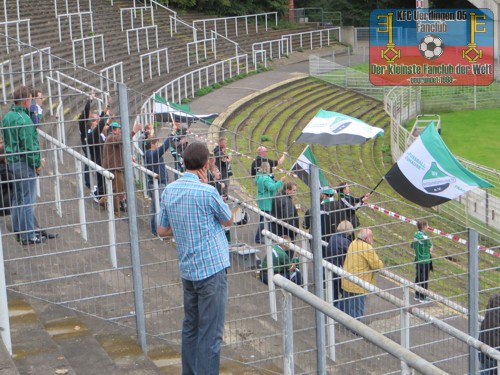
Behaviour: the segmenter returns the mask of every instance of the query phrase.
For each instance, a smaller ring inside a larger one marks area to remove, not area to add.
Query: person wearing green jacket
[[[428,289],[428,285],[429,273],[432,268],[432,260],[431,253],[433,249],[433,244],[425,232],[428,226],[426,220],[418,220],[417,225],[418,230],[414,235],[414,239],[412,243],[412,247],[415,252],[416,273],[415,284],[425,289]],[[414,300],[421,302],[428,302],[429,298],[426,295],[415,290]]]
[[[280,189],[284,186],[285,176],[283,176],[280,180],[276,181],[270,176],[271,170],[270,163],[266,162],[262,162],[259,170],[254,178],[254,181],[257,186],[258,191],[257,202],[259,209],[269,214],[271,213],[272,207],[272,199]],[[261,215],[258,229],[255,238],[255,243],[263,243],[261,233],[264,228],[264,216]]]
[[[294,252],[289,249],[290,238],[287,236],[283,236],[284,241],[286,242],[280,245],[276,244],[272,245],[272,265],[274,274],[279,274],[297,284],[302,286],[302,279],[299,267],[300,260],[298,256],[295,256]],[[271,265],[268,265],[267,256],[262,260],[262,268],[260,272],[260,278],[263,283],[268,284],[268,269]]]
[[[37,129],[29,115],[29,110],[32,98],[30,89],[25,86],[21,86],[14,91],[14,103],[9,112],[2,118],[2,130],[5,146],[5,151],[7,155],[8,169],[13,181],[12,210],[12,219],[13,231],[19,235],[20,242],[24,245],[43,243],[46,238],[35,231],[34,206],[36,202],[36,179],[44,165],[44,161],[40,155]]]

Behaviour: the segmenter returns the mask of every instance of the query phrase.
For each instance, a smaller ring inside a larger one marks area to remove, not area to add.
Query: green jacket
[[[22,161],[26,163],[35,170],[41,166],[41,159],[39,149],[38,135],[36,128],[31,119],[27,108],[15,105],[12,105],[11,110],[2,118],[2,129],[5,146],[5,152],[8,154],[7,159],[9,163]]]
[[[411,247],[415,250],[415,262],[423,264],[427,264],[431,262],[431,255],[430,250],[432,247],[432,243],[428,236],[422,231],[417,231],[414,236],[414,240]]]
[[[274,273],[284,274],[288,273],[292,263],[288,255],[280,246],[275,244],[276,245],[272,245],[272,261]],[[262,270],[266,272],[268,267],[267,262],[267,255],[262,262]]]
[[[284,185],[284,184],[281,180],[275,181],[267,174],[263,174],[262,172],[258,172],[254,179],[254,181],[257,186],[258,192],[257,199],[257,203],[260,210],[270,212],[272,209],[272,199],[276,194]]]

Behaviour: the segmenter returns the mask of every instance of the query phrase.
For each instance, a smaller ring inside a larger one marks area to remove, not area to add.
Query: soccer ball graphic
[[[419,44],[419,50],[422,56],[427,59],[431,60],[439,58],[443,54],[445,46],[441,38],[435,35],[429,34],[422,38]]]

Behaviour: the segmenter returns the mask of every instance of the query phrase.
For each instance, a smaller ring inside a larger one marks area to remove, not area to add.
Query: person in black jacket
[[[479,340],[488,345],[498,350],[500,349],[500,293],[490,297],[484,319],[481,324],[480,331]],[[480,375],[497,375],[497,361],[482,353],[479,353],[480,366],[481,370]]]
[[[90,114],[90,126],[87,133],[86,142],[88,146],[88,158],[100,166],[101,166],[102,160],[102,146],[105,141],[107,132],[112,119],[112,116],[110,110],[109,104],[100,116],[96,113]],[[105,188],[105,183],[103,175],[100,173],[96,173],[97,191],[92,191],[91,194],[96,202],[99,202],[99,198],[104,197],[106,193]]]
[[[331,235],[336,232],[335,212],[338,208],[337,202],[334,201],[333,198],[335,194],[335,190],[328,188],[322,188],[320,195],[320,210],[321,232],[321,236],[323,241],[328,242]],[[305,213],[303,227],[310,230],[311,222],[310,208]]]
[[[297,210],[292,198],[297,192],[297,183],[288,181],[286,182],[281,195],[273,197],[271,215],[299,229],[299,219]],[[285,235],[290,237],[292,241],[295,239],[295,232],[273,221],[270,224],[271,232],[280,237],[285,236]]]
[[[353,227],[350,221],[345,220],[340,223],[336,229],[336,233],[330,237],[328,246],[324,249],[323,258],[334,265],[338,267],[342,268],[346,257],[349,246],[352,241],[352,235]],[[333,284],[333,297],[334,305],[337,306],[338,300],[342,298],[341,277],[334,275]]]
[[[356,212],[369,198],[371,194],[368,193],[361,197],[352,197],[350,194],[350,190],[349,186],[346,182],[342,182],[339,186],[339,203],[340,201],[339,210],[337,214],[336,222],[340,223],[341,221],[346,220],[350,221],[354,228],[359,227],[360,223],[358,218]]]

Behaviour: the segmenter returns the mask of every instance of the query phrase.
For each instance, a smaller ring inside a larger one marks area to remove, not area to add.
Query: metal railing
[[[73,40],[73,17],[78,17],[80,29],[80,39],[84,38],[85,34],[84,29],[84,18],[90,17],[90,28],[89,35],[93,35],[94,31],[93,20],[93,15],[92,10],[88,12],[70,13],[57,15],[58,27],[59,37],[59,41],[62,42],[62,36],[61,21],[63,17],[68,19],[69,26],[70,40]]]
[[[95,65],[97,62],[96,41],[100,41],[101,47],[101,53],[102,61],[105,62],[105,55],[104,36],[101,34],[95,35],[86,37],[79,39],[73,39],[72,42],[73,61],[76,66],[78,64],[76,52],[77,44],[81,44],[81,49],[83,57],[83,66],[86,66],[87,62],[87,55],[86,42],[90,40],[92,55],[92,61]]]
[[[118,83],[124,83],[123,62],[118,63],[114,64],[103,69],[99,71],[101,86],[102,91],[106,92],[117,91],[117,87]]]
[[[83,11],[83,6],[81,6],[80,1],[81,0],[76,0],[76,11],[72,13],[79,13]],[[59,0],[54,0],[55,16],[57,19],[59,12]],[[64,13],[66,14],[70,13],[70,8],[69,10],[70,5],[70,1],[68,0],[64,0],[65,5],[64,9]],[[92,0],[88,0],[88,9],[85,10],[92,13]],[[71,3],[72,7],[73,5],[74,7],[75,3],[73,0]]]
[[[21,51],[21,44],[22,40],[21,36],[20,27],[22,24],[26,24],[27,28],[27,40],[26,44],[31,46],[31,34],[30,19],[19,19],[17,20],[0,22],[0,29],[3,25],[4,30],[5,42],[5,46],[7,53],[10,53],[10,43],[11,38],[16,40],[17,46],[18,51]],[[9,37],[9,26],[11,26],[14,25],[16,29],[15,37]]]
[[[287,34],[282,36],[282,39],[289,39],[289,48],[288,53],[292,53],[294,49],[294,41],[298,40],[298,48],[305,48],[312,49],[316,47],[322,48],[325,46],[329,46],[335,41],[342,42],[341,30],[340,26],[339,27],[331,28],[304,32]],[[315,37],[319,39],[315,43]]]
[[[126,30],[127,46],[127,50],[129,55],[131,54],[130,33],[135,33],[135,37],[137,48],[137,52],[140,52],[142,44],[140,38],[140,32],[144,32],[146,39],[146,49],[149,50],[150,48],[150,41],[149,30],[153,31],[153,35],[155,39],[155,48],[159,48],[158,29],[156,24],[151,26],[146,26],[138,28]]]
[[[14,85],[12,84],[14,81],[13,75],[12,64],[11,60],[4,60],[0,65],[0,80],[2,92],[2,96],[4,104],[6,104],[8,99],[7,96],[9,90],[11,95],[13,95],[14,89]]]
[[[268,31],[268,18],[274,18],[274,25],[278,26],[278,17],[277,12],[269,12],[265,13],[228,17],[224,17],[205,19],[193,20],[192,26],[193,24],[195,42],[197,39],[198,26],[201,25],[200,29],[203,34],[203,39],[207,39],[207,31],[213,30],[213,31],[217,32],[217,24],[222,22],[225,37],[229,36],[228,24],[235,22],[234,25],[235,36],[239,36],[238,19],[243,21],[245,33],[249,35],[249,27],[250,21],[254,21],[255,33],[259,33],[259,19],[264,18],[264,31]]]
[[[142,105],[141,114],[148,114],[149,119],[142,119],[143,115],[136,117],[136,123],[154,123],[154,98],[156,94],[161,96],[168,101],[181,103],[183,98],[187,98],[194,97],[197,89],[209,86],[214,83],[233,77],[241,73],[242,69],[240,64],[244,62],[244,72],[248,73],[248,55],[240,55],[195,70],[185,74],[168,83],[151,95],[147,101]]]
[[[142,28],[142,27],[155,25],[154,18],[154,9],[150,6],[145,6],[143,7],[120,8],[120,17],[121,31],[125,31],[124,24],[124,14],[125,12],[130,14],[130,27],[127,27],[127,29],[131,29]],[[144,19],[146,11],[150,12],[149,16],[151,19],[146,26],[144,20]],[[137,18],[137,13],[141,14],[140,15],[140,26],[135,26],[134,19]]]
[[[46,47],[35,51],[21,55],[20,59],[21,63],[21,76],[22,84],[26,86],[27,82],[26,76],[31,75],[31,87],[35,87],[36,80],[35,75],[38,73],[40,77],[40,83],[45,83],[45,78],[44,80],[45,73],[52,77],[52,60],[51,47]],[[29,65],[24,62],[28,59]],[[12,77],[11,80],[12,83]]]
[[[145,78],[144,69],[144,60],[147,58],[149,75],[149,79],[153,79],[153,62],[156,57],[156,75],[161,76],[162,66],[165,66],[167,74],[170,72],[169,59],[168,48],[165,48],[150,52],[140,55],[141,77],[143,83]],[[161,58],[164,53],[164,60]]]
[[[196,64],[200,64],[200,45],[202,50],[201,52],[203,55],[203,59],[206,60],[208,55],[207,50],[208,50],[207,45],[208,44],[212,53],[214,54],[214,59],[216,59],[216,50],[215,48],[216,40],[213,36],[212,38],[206,39],[190,42],[186,44],[187,56],[187,65],[191,67],[191,48],[194,47],[195,60]]]
[[[257,65],[256,54],[257,52],[262,55],[262,51],[266,52],[263,54],[264,58],[262,59],[263,63],[268,57],[271,61],[276,55],[279,60],[283,56],[287,56],[287,52],[289,51],[289,39],[277,39],[275,40],[271,40],[253,43],[252,48],[253,63]]]
[[[432,364],[409,350],[353,318],[314,295],[302,289],[292,282],[280,275],[275,275],[273,279],[276,284],[284,290],[283,315],[283,337],[284,347],[283,366],[285,375],[294,375],[293,327],[292,301],[291,294],[305,302],[337,322],[348,328],[402,361],[402,368],[403,363],[418,371],[423,374],[448,374]]]

